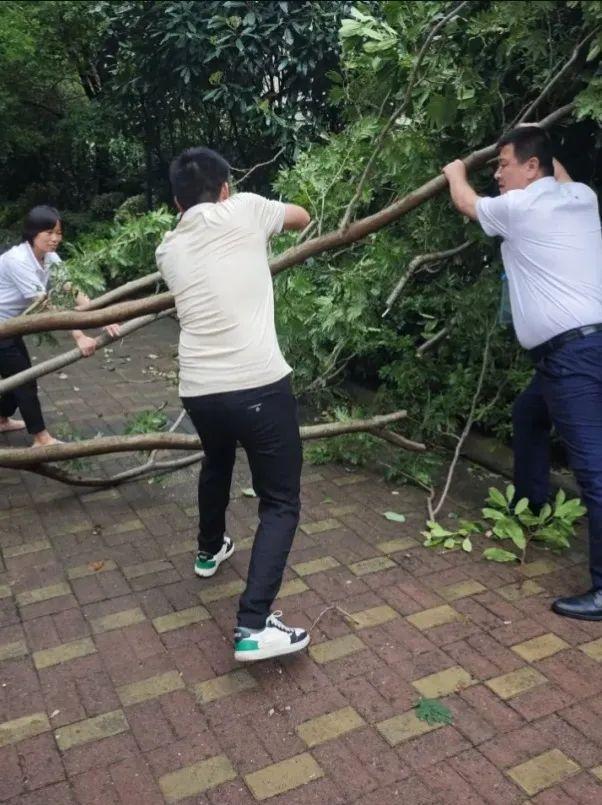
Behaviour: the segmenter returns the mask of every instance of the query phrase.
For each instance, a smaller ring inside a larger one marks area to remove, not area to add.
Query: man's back
[[[525,190],[511,190],[496,198],[483,198],[477,202],[477,215],[486,233],[503,237],[502,254],[508,277],[514,325],[520,342],[525,348],[531,348],[561,333],[580,326],[602,322],[602,239],[596,195],[586,185],[573,182],[557,182],[553,177],[545,177],[532,183]]]
[[[280,351],[275,331],[272,281],[267,258],[268,238],[282,229],[285,210],[284,204],[244,192],[219,203],[201,203],[187,210],[175,229],[167,234],[156,252],[158,267],[175,299],[181,329],[179,355],[180,365],[180,396],[189,397],[251,388],[275,382],[291,372]]]

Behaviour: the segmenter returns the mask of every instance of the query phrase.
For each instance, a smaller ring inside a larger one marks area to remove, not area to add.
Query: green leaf
[[[253,497],[251,498],[257,497],[257,496],[253,488],[246,488],[242,490],[242,494],[246,497]]]
[[[455,538],[453,536],[446,538],[443,543],[443,546],[447,549],[452,549],[456,547],[456,542]]]
[[[392,511],[386,511],[383,515],[387,520],[395,522],[404,523],[406,519],[405,515]]]
[[[496,509],[487,508],[483,508],[482,513],[485,518],[495,520],[501,520],[506,518],[506,514],[503,512]]]
[[[529,507],[529,502],[528,498],[521,498],[517,503],[514,509],[514,514],[519,515],[525,511]]]
[[[515,487],[513,484],[509,484],[506,489],[506,500],[510,503],[511,503],[515,495],[516,491]]]
[[[539,523],[544,523],[550,516],[552,512],[551,506],[546,502],[539,513],[538,518]]]
[[[443,724],[450,725],[453,721],[453,716],[450,710],[437,699],[430,699],[422,697],[414,707],[418,719],[431,725],[436,724]]]
[[[565,492],[562,488],[558,490],[555,500],[555,507],[557,508],[561,506],[565,503],[566,499],[566,494]]]
[[[505,509],[507,505],[507,502],[504,496],[497,488],[491,487],[489,490],[489,499],[495,504]]]
[[[467,536],[463,541],[461,546],[464,551],[469,553],[472,552],[473,548],[472,541],[471,543],[470,537]]]
[[[513,553],[500,548],[488,548],[483,553],[483,558],[484,558],[490,561],[500,562],[510,562],[517,561],[518,557]]]

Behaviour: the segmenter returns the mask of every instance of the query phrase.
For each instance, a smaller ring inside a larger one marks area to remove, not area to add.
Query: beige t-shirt
[[[267,240],[283,228],[285,204],[248,193],[240,193],[223,202],[198,204],[186,211],[174,230],[167,233],[156,251],[157,267],[174,296],[181,329],[179,348],[180,380],[179,393],[182,398],[258,387],[278,381],[291,372],[280,350],[275,329],[272,279],[268,263]]]

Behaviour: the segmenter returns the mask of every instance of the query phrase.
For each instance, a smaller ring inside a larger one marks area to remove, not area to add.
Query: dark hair
[[[26,216],[24,221],[22,239],[32,245],[35,238],[40,232],[52,230],[58,222],[62,228],[62,220],[60,214],[55,208],[45,205],[40,205],[31,209]]]
[[[230,179],[230,167],[226,160],[213,150],[203,147],[194,147],[186,150],[173,160],[170,166],[170,178],[173,194],[182,208],[186,210],[195,205],[204,202],[217,202],[222,185]]]
[[[546,176],[554,176],[553,155],[553,145],[550,137],[547,132],[540,127],[535,125],[517,127],[505,134],[497,143],[498,150],[507,145],[513,145],[517,160],[521,164],[534,157],[538,159],[541,171]]]

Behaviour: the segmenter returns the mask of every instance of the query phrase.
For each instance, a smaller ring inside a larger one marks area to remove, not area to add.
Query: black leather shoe
[[[572,597],[560,598],[554,601],[551,608],[556,613],[563,616],[578,619],[594,621],[602,621],[602,588],[598,588],[581,595]]]

